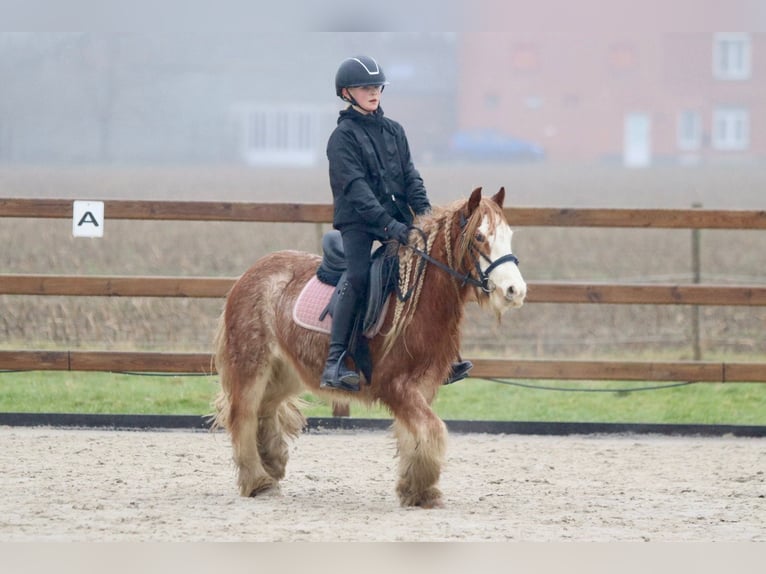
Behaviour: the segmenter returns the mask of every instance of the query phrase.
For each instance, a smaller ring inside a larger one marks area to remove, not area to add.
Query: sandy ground
[[[447,463],[441,481],[447,508],[437,510],[401,509],[394,493],[396,466],[394,439],[386,432],[326,432],[304,434],[293,445],[287,475],[279,490],[250,500],[237,496],[229,440],[224,433],[177,431],[154,432],[0,427],[0,541],[609,541],[766,541],[766,439],[637,436],[554,437],[466,434],[450,434]]]

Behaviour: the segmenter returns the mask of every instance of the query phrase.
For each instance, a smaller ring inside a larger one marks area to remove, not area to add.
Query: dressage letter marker
[[[73,233],[74,237],[103,237],[104,231],[104,203],[100,201],[74,201],[73,206]]]

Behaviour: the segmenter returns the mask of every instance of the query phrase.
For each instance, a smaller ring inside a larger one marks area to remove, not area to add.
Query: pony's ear
[[[474,212],[478,206],[481,200],[481,194],[482,188],[477,186],[472,192],[468,201],[467,205],[468,217],[470,217]]]
[[[501,187],[497,193],[491,198],[500,208],[503,208],[503,205],[505,197],[505,188]]]

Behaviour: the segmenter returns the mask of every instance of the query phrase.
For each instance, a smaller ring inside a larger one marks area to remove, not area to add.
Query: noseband
[[[484,293],[489,294],[496,288],[491,283],[489,276],[493,270],[505,263],[511,262],[518,266],[519,262],[518,258],[511,253],[506,254],[495,260],[493,260],[476,248],[472,239],[469,247],[473,255],[473,262],[477,277],[472,276],[470,271],[464,274],[434,258],[427,253],[411,245],[406,246],[423,259],[422,263],[428,262],[448,273],[460,281],[461,288],[467,284],[480,288]],[[427,245],[427,235],[422,229],[415,227],[411,227],[420,234],[424,241],[424,245]],[[486,270],[481,270],[480,257],[490,264]],[[467,222],[464,218],[461,218],[461,228],[464,228]],[[422,272],[422,265],[418,272]]]
[[[474,255],[474,265],[479,278],[478,280],[466,274],[463,285],[468,282],[481,288],[486,294],[490,293],[494,290],[494,286],[490,286],[489,276],[492,271],[503,263],[511,262],[518,266],[520,261],[514,254],[510,253],[502,256],[494,261],[477,249],[472,244],[471,248],[473,252],[477,252],[485,260],[490,264],[486,270],[482,270],[479,263],[479,258]]]

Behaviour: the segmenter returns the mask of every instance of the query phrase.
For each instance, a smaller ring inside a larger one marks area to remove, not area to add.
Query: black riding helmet
[[[384,73],[374,58],[366,56],[356,56],[344,60],[340,65],[336,74],[335,80],[336,92],[337,96],[344,99],[341,92],[343,88],[357,87],[371,85],[379,85],[382,87],[388,84]]]

